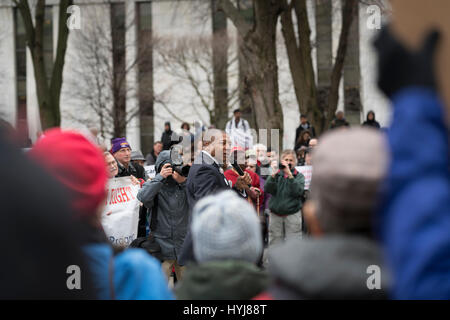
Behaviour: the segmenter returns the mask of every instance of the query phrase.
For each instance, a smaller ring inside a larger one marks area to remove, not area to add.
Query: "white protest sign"
[[[148,165],[150,166],[145,166],[144,168],[146,172],[148,177],[152,179],[154,178],[156,174],[155,165]]]
[[[297,166],[299,167],[295,167],[298,172],[302,173],[305,178],[305,190],[309,190],[310,186],[311,179],[312,175],[312,166]]]
[[[107,237],[113,245],[120,246],[128,246],[137,236],[139,213],[139,202],[136,197],[139,190],[139,185],[133,185],[131,181],[130,177],[122,177],[109,179],[107,185],[107,195],[104,209],[102,213],[102,224]]]

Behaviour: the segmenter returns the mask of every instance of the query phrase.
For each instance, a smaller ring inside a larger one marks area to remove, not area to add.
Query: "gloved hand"
[[[411,86],[418,86],[436,89],[436,83],[434,71],[434,56],[440,36],[439,32],[435,30],[430,31],[425,38],[419,50],[411,51],[404,47],[392,34],[389,27],[384,27],[375,40],[374,45],[378,53],[378,86],[388,97],[392,97],[396,92],[403,88]]]

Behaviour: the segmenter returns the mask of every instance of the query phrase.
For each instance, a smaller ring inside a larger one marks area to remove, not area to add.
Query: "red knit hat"
[[[104,200],[107,177],[105,162],[101,151],[81,134],[74,131],[63,131],[58,128],[48,130],[44,133],[44,137],[38,140],[34,147],[28,153],[32,158],[41,164],[65,186],[70,190],[72,197],[72,206],[80,215],[85,216],[94,214],[100,204]]]

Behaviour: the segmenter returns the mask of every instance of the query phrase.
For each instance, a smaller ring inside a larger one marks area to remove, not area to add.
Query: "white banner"
[[[312,166],[298,166],[296,167],[295,167],[297,171],[303,174],[305,178],[305,190],[309,190],[310,186],[311,179],[312,175]]]
[[[139,202],[136,197],[139,190],[139,185],[133,185],[131,181],[130,177],[122,177],[109,179],[107,185],[107,193],[106,204],[102,213],[102,225],[107,236],[113,245],[120,246],[128,246],[137,236],[139,216]]]
[[[144,168],[147,174],[148,178],[154,179],[152,178],[154,178],[156,174],[155,165],[148,165],[150,166],[145,166]]]

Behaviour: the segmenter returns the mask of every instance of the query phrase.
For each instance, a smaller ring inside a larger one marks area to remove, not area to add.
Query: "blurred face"
[[[305,132],[303,136],[303,140],[306,141],[310,139],[310,137],[309,133]]]
[[[121,149],[115,153],[114,154],[114,158],[123,165],[127,165],[126,166],[130,163],[131,159],[131,149],[129,148],[123,148]]]
[[[114,157],[110,154],[109,154],[105,156],[106,167],[108,176],[110,178],[111,178],[115,177],[118,173],[118,168],[117,163]]]
[[[344,116],[344,113],[342,112],[338,112],[337,115],[337,119],[342,120]]]
[[[256,161],[252,159],[248,159],[247,162],[247,164],[246,169],[253,172],[256,172]]]
[[[294,156],[290,154],[286,155],[281,159],[287,164],[285,165],[289,165],[291,168],[295,167],[296,163],[296,160]]]
[[[311,139],[309,142],[309,147],[313,147],[313,148],[317,146],[317,141],[318,143],[317,139]]]
[[[272,161],[278,161],[278,156],[276,152],[274,151],[270,152],[267,153],[268,158]]]
[[[236,119],[240,119],[241,116],[241,112],[236,112],[234,115]]]
[[[165,131],[168,131],[170,127],[168,126],[170,125],[165,125],[164,129],[165,127]]]
[[[368,115],[368,119],[371,120],[375,119],[374,118],[374,117],[373,113],[369,113]]]
[[[163,147],[163,145],[159,143],[155,145],[154,144],[154,149],[155,155],[157,155],[162,151]]]
[[[257,159],[261,161],[262,160],[266,158],[266,150],[263,148],[259,148],[261,147],[257,148],[256,149],[256,155]]]
[[[306,124],[307,121],[306,117],[301,117],[300,121],[301,119],[301,124]]]
[[[311,153],[307,153],[305,156],[305,164],[307,165],[311,165]]]
[[[136,163],[140,165],[140,166],[144,166],[145,162],[146,161],[140,160],[134,160],[133,163]]]
[[[230,154],[231,148],[231,142],[229,138],[226,134],[225,132],[218,137],[216,137],[211,146],[211,150],[210,154],[220,163],[222,164],[227,163]]]

